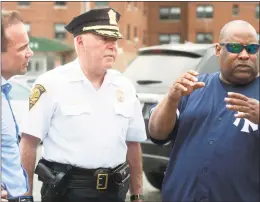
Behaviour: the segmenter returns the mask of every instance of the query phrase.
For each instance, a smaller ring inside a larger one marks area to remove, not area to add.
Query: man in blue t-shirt
[[[216,45],[216,54],[219,58],[220,72],[198,76],[197,72],[189,71],[177,80],[169,90],[167,95],[152,111],[149,123],[149,131],[153,142],[163,144],[170,140],[174,142],[162,189],[162,202],[192,202],[196,201],[223,202],[260,202],[260,167],[259,148],[260,144],[259,125],[259,47],[256,30],[249,23],[239,20],[228,22],[221,30],[219,41]]]

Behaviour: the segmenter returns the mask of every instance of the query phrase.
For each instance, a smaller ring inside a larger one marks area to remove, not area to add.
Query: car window
[[[30,94],[30,90],[27,88],[17,83],[9,81],[12,86],[12,88],[9,95],[10,96],[10,100],[27,100],[29,98]]]
[[[177,78],[184,73],[191,69],[194,69],[199,62],[201,58],[200,56],[196,56],[188,54],[183,53],[181,54],[150,54],[140,55],[136,57],[136,59],[131,62],[123,74],[130,79],[133,83],[138,93],[158,93],[165,94],[168,90],[168,89]]]
[[[207,74],[213,73],[219,71],[219,65],[218,58],[215,53],[215,47],[210,47],[212,48],[209,48],[195,69],[199,74]]]

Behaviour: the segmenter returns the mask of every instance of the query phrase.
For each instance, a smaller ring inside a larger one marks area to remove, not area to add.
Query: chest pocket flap
[[[90,114],[91,110],[90,111],[90,106],[86,104],[71,104],[69,105],[62,105],[61,107],[61,111],[63,115],[64,115],[71,116],[69,115],[74,116],[84,114]]]
[[[119,115],[123,116],[124,117],[129,118],[133,117],[133,105],[130,103],[114,103],[114,109],[116,114]]]

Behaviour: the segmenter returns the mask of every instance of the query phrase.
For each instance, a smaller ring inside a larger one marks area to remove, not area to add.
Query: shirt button
[[[200,202],[202,202],[206,200],[206,198],[207,197],[203,196],[200,198]]]
[[[215,143],[214,142],[213,140],[209,140],[209,142],[207,142],[211,145]]]
[[[203,169],[202,167],[202,172],[205,173],[209,170],[207,169],[209,168],[205,167]]]
[[[218,117],[218,120],[221,121],[222,119],[222,117]]]

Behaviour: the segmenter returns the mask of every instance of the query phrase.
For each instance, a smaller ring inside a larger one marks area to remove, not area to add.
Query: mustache
[[[236,64],[235,67],[244,67],[247,68],[245,67],[253,68],[253,65],[249,64],[239,63],[240,64]]]
[[[115,57],[115,53],[111,51],[107,52],[105,52],[104,54],[105,58],[107,56]]]

